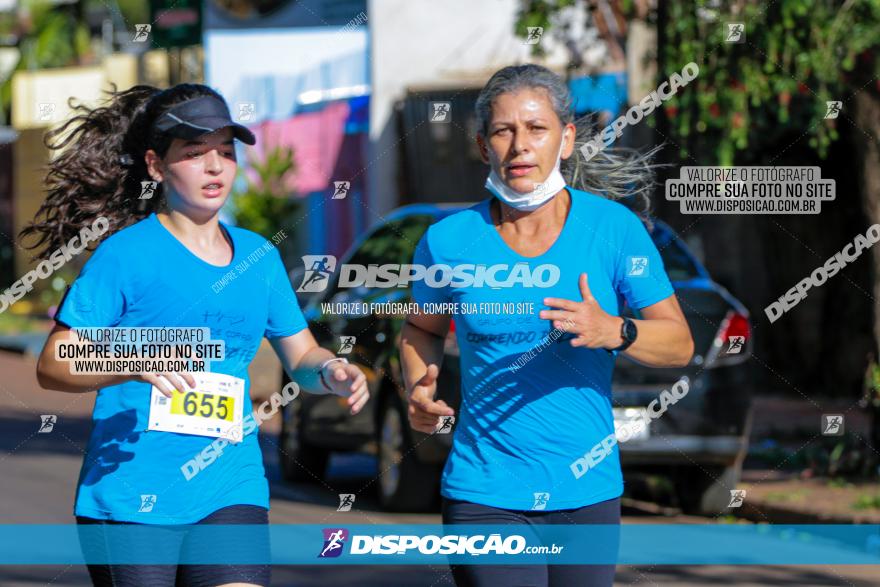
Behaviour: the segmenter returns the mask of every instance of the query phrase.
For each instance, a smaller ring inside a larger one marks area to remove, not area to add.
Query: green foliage
[[[284,181],[288,174],[295,171],[294,154],[293,149],[288,147],[278,147],[267,152],[263,161],[250,160],[249,165],[256,174],[257,179],[249,182],[247,191],[232,197],[235,209],[234,216],[237,225],[269,238],[283,227],[290,227],[295,223],[294,219],[301,206],[298,200],[284,188]]]
[[[857,510],[876,509],[880,509],[880,493],[876,494],[860,494],[852,505],[852,508]]]
[[[880,44],[880,0],[778,0],[774,2],[719,0],[713,10],[708,0],[668,2],[665,26],[666,42],[659,48],[666,71],[658,72],[663,80],[692,61],[700,67],[700,75],[663,106],[670,123],[670,140],[679,146],[681,159],[690,157],[702,164],[731,165],[742,160],[755,161],[765,154],[777,157],[780,138],[797,133],[824,159],[831,143],[838,138],[835,119],[824,119],[827,101],[844,101],[842,116],[847,116],[848,97],[880,75],[880,62],[872,56]],[[547,30],[550,15],[562,3],[524,1],[522,14],[517,25],[518,34],[524,21],[540,20]],[[727,23],[745,23],[745,43],[726,43]],[[626,2],[624,8],[631,17],[634,3]],[[769,154],[764,147],[776,147]]]

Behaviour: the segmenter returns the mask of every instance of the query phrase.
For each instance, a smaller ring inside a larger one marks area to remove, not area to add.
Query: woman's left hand
[[[339,361],[333,361],[324,368],[325,380],[332,390],[333,394],[348,398],[347,403],[351,408],[350,412],[353,416],[360,411],[369,399],[370,395],[367,385],[365,374],[356,365]]]
[[[541,319],[550,319],[554,328],[575,334],[576,338],[570,340],[571,346],[595,349],[600,348],[613,349],[623,343],[620,333],[622,319],[607,313],[602,309],[590,292],[586,273],[582,273],[579,278],[579,287],[583,300],[579,302],[560,298],[544,298],[544,304],[553,308],[560,308],[555,310],[542,310],[539,315]]]

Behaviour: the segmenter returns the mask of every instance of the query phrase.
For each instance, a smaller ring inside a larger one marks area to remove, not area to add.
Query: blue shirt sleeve
[[[426,280],[421,279],[412,281],[412,298],[413,302],[422,305],[426,304],[451,302],[451,297],[448,285],[443,287],[431,287],[426,284]],[[431,239],[429,239],[430,227],[422,237],[416,247],[413,259],[413,264],[428,267],[436,263],[434,250],[432,251]]]
[[[674,294],[674,290],[668,278],[661,256],[642,221],[633,212],[626,210],[624,216],[624,225],[621,244],[616,265],[615,280],[615,288],[631,308],[638,310],[663,300]]]
[[[55,316],[55,320],[71,328],[104,327],[116,326],[131,302],[130,297],[124,290],[124,264],[118,259],[111,241],[104,241],[92,254],[74,282],[68,289]]]
[[[308,325],[302,312],[277,248],[273,249],[267,261],[270,265],[268,271],[268,277],[270,286],[267,323],[264,334],[265,338],[280,338],[295,334],[308,327]]]

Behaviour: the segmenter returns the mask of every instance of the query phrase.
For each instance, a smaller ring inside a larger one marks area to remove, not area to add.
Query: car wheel
[[[731,490],[736,488],[741,472],[741,465],[734,465],[727,467],[714,466],[696,467],[690,467],[677,474],[674,480],[676,495],[681,509],[685,514],[702,515],[719,515],[730,511],[729,505],[731,501]]]
[[[302,425],[301,402],[295,401],[282,408],[282,423],[279,441],[279,464],[282,477],[285,481],[298,482],[317,483],[324,480],[331,451],[303,442]]]
[[[378,430],[378,467],[379,478],[378,489],[380,505],[388,511],[428,511],[436,504],[439,493],[438,489],[441,472],[441,466],[418,461],[411,438],[411,433],[402,403],[398,398],[392,396],[385,399],[381,406]]]

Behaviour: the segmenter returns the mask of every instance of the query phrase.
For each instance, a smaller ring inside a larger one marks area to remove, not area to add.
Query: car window
[[[651,235],[660,253],[668,276],[671,281],[684,281],[700,277],[700,271],[686,250],[682,241],[667,229],[658,225],[654,229]]]
[[[345,263],[367,266],[385,264],[407,264],[412,262],[415,248],[425,231],[436,220],[432,215],[418,214],[393,221],[375,230],[360,246],[357,250]],[[332,299],[339,291],[337,280],[328,299]],[[359,294],[363,295],[365,291],[360,291]]]

